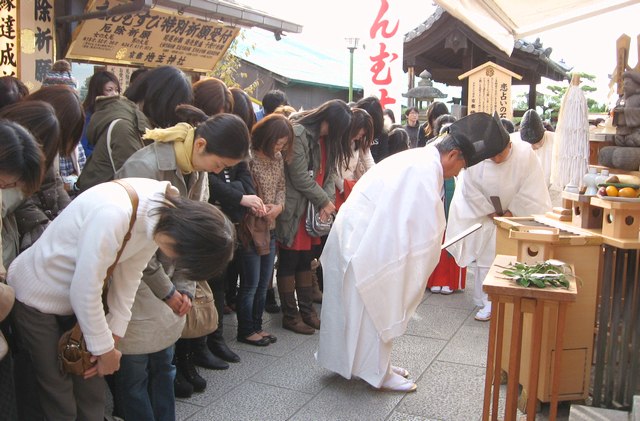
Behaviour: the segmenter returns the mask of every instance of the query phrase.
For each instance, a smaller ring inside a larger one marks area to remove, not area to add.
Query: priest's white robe
[[[359,180],[348,199],[342,206],[329,235],[321,257],[324,283],[319,349],[316,356],[320,365],[347,378],[358,377],[379,388],[390,369],[391,341],[405,332],[408,323],[422,299],[428,278],[439,261],[441,240],[446,225],[441,194],[443,186],[443,173],[439,153],[434,146],[400,152],[385,159],[374,166]]]
[[[552,165],[554,165],[553,159],[554,141],[554,132],[549,131],[545,131],[542,139],[536,144],[531,146],[539,161],[542,167],[547,187],[551,186],[551,181]],[[519,131],[510,135],[511,139],[521,140]]]
[[[530,144],[521,140],[512,140],[512,149],[507,159],[499,164],[487,159],[474,166],[464,170],[460,173],[449,211],[449,215],[446,238],[451,238],[475,223],[482,223],[481,228],[448,248],[449,253],[453,256],[459,266],[466,267],[475,260],[478,266],[486,268],[490,267],[496,255],[496,230],[494,222],[488,215],[495,212],[489,196],[499,196],[503,211],[509,210],[514,216],[527,216],[535,214],[543,214],[553,208],[542,168]],[[477,294],[481,291],[476,291],[476,305],[483,305],[477,299]],[[480,280],[476,280],[476,288],[481,285]]]

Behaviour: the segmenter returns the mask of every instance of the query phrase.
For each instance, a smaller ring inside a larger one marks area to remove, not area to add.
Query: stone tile
[[[419,378],[442,350],[446,346],[447,342],[443,340],[410,335],[406,334],[394,340],[393,344],[391,360],[393,365],[399,366],[408,370],[411,378],[415,380]]]
[[[322,390],[327,384],[322,380],[332,373],[317,364],[314,355],[318,347],[318,335],[314,335],[314,337],[296,348],[291,352],[252,377],[252,381],[290,389],[305,393],[316,394]]]
[[[437,294],[431,294],[424,300],[423,304],[455,308],[467,310],[471,310],[476,306],[473,304],[472,291],[462,290],[458,290],[449,295]]]
[[[380,392],[369,386],[366,382],[357,379],[347,380],[337,375],[329,375],[322,380],[329,384],[290,419],[294,421],[360,421],[383,420],[387,418],[405,394],[401,393],[394,393]]]
[[[479,367],[486,367],[486,358],[488,347],[489,324],[475,321],[472,317],[473,324],[463,324],[451,339],[437,359],[443,361]]]
[[[437,420],[421,416],[412,415],[399,412],[400,411],[394,411],[391,416],[386,420],[389,421],[439,421]]]
[[[202,406],[195,405],[178,400],[176,402],[176,420],[180,421],[189,419],[191,416],[202,409]]]
[[[466,310],[430,305],[431,298],[425,301],[419,305],[407,329],[407,333],[413,335],[447,340],[451,338],[460,327],[469,315],[470,311]]]
[[[247,381],[235,388],[228,388],[226,395],[201,410],[188,420],[195,421],[223,420],[227,421],[264,420],[274,421],[290,419],[312,396],[288,389],[284,389],[251,381]]]
[[[418,382],[417,392],[407,395],[397,407],[398,412],[405,414],[434,419],[452,421],[465,421],[479,419],[482,409],[484,382],[484,368],[435,361],[427,370]]]
[[[199,373],[207,382],[207,388],[201,393],[195,393],[191,398],[182,400],[181,401],[191,404],[202,406],[206,406],[211,402],[219,398],[233,388],[241,384],[256,374],[277,361],[276,357],[243,351],[244,350],[236,350],[241,359],[241,363],[231,363],[229,369],[225,370],[211,370],[202,368],[198,368]]]

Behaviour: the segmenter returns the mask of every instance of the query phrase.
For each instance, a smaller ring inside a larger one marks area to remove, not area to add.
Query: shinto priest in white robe
[[[439,261],[441,244],[445,226],[444,208],[441,198],[443,183],[443,171],[438,150],[433,145],[396,154],[378,163],[359,180],[348,199],[341,207],[327,240],[321,259],[324,283],[319,349],[316,356],[320,365],[347,378],[359,377],[376,387],[380,387],[389,369],[392,340],[403,334],[424,293],[427,279]]]
[[[499,196],[503,211],[509,210],[514,216],[527,216],[535,214],[543,214],[547,211],[551,210],[552,206],[543,170],[537,157],[530,144],[521,140],[512,140],[511,152],[506,160],[499,164],[487,159],[476,165],[461,172],[456,183],[456,188],[449,211],[449,215],[446,238],[451,238],[475,223],[482,223],[480,229],[454,244],[447,249],[455,259],[458,266],[465,267],[475,260],[478,266],[486,268],[490,267],[496,255],[496,230],[494,222],[488,215],[495,212],[489,196]],[[479,291],[475,291],[474,300],[476,305],[483,305],[480,298]],[[476,288],[480,285],[476,280]]]

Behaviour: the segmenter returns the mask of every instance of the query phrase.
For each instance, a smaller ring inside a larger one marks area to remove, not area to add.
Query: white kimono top
[[[462,171],[458,180],[450,208],[446,236],[448,240],[475,223],[481,223],[483,227],[446,249],[455,257],[458,266],[465,267],[475,260],[479,266],[490,267],[495,257],[496,251],[495,225],[488,215],[495,212],[489,196],[499,196],[503,211],[509,210],[514,216],[526,216],[544,213],[551,210],[552,206],[543,170],[537,157],[530,144],[521,140],[512,140],[512,149],[506,161],[498,164],[489,159]]]

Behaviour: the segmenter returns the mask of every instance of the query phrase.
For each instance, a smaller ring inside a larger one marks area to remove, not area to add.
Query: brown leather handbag
[[[60,364],[60,368],[63,373],[77,375],[83,375],[85,371],[92,367],[97,363],[91,361],[91,354],[87,347],[79,324],[76,322],[73,328],[63,333],[58,343],[58,357]],[[108,310],[106,299],[108,290],[108,282],[123,251],[127,243],[131,236],[131,231],[135,223],[138,205],[138,196],[136,192],[129,184],[122,180],[114,180],[113,182],[119,184],[126,190],[129,195],[133,208],[128,231],[112,265],[108,268],[106,276],[104,280],[102,298],[106,314]]]

